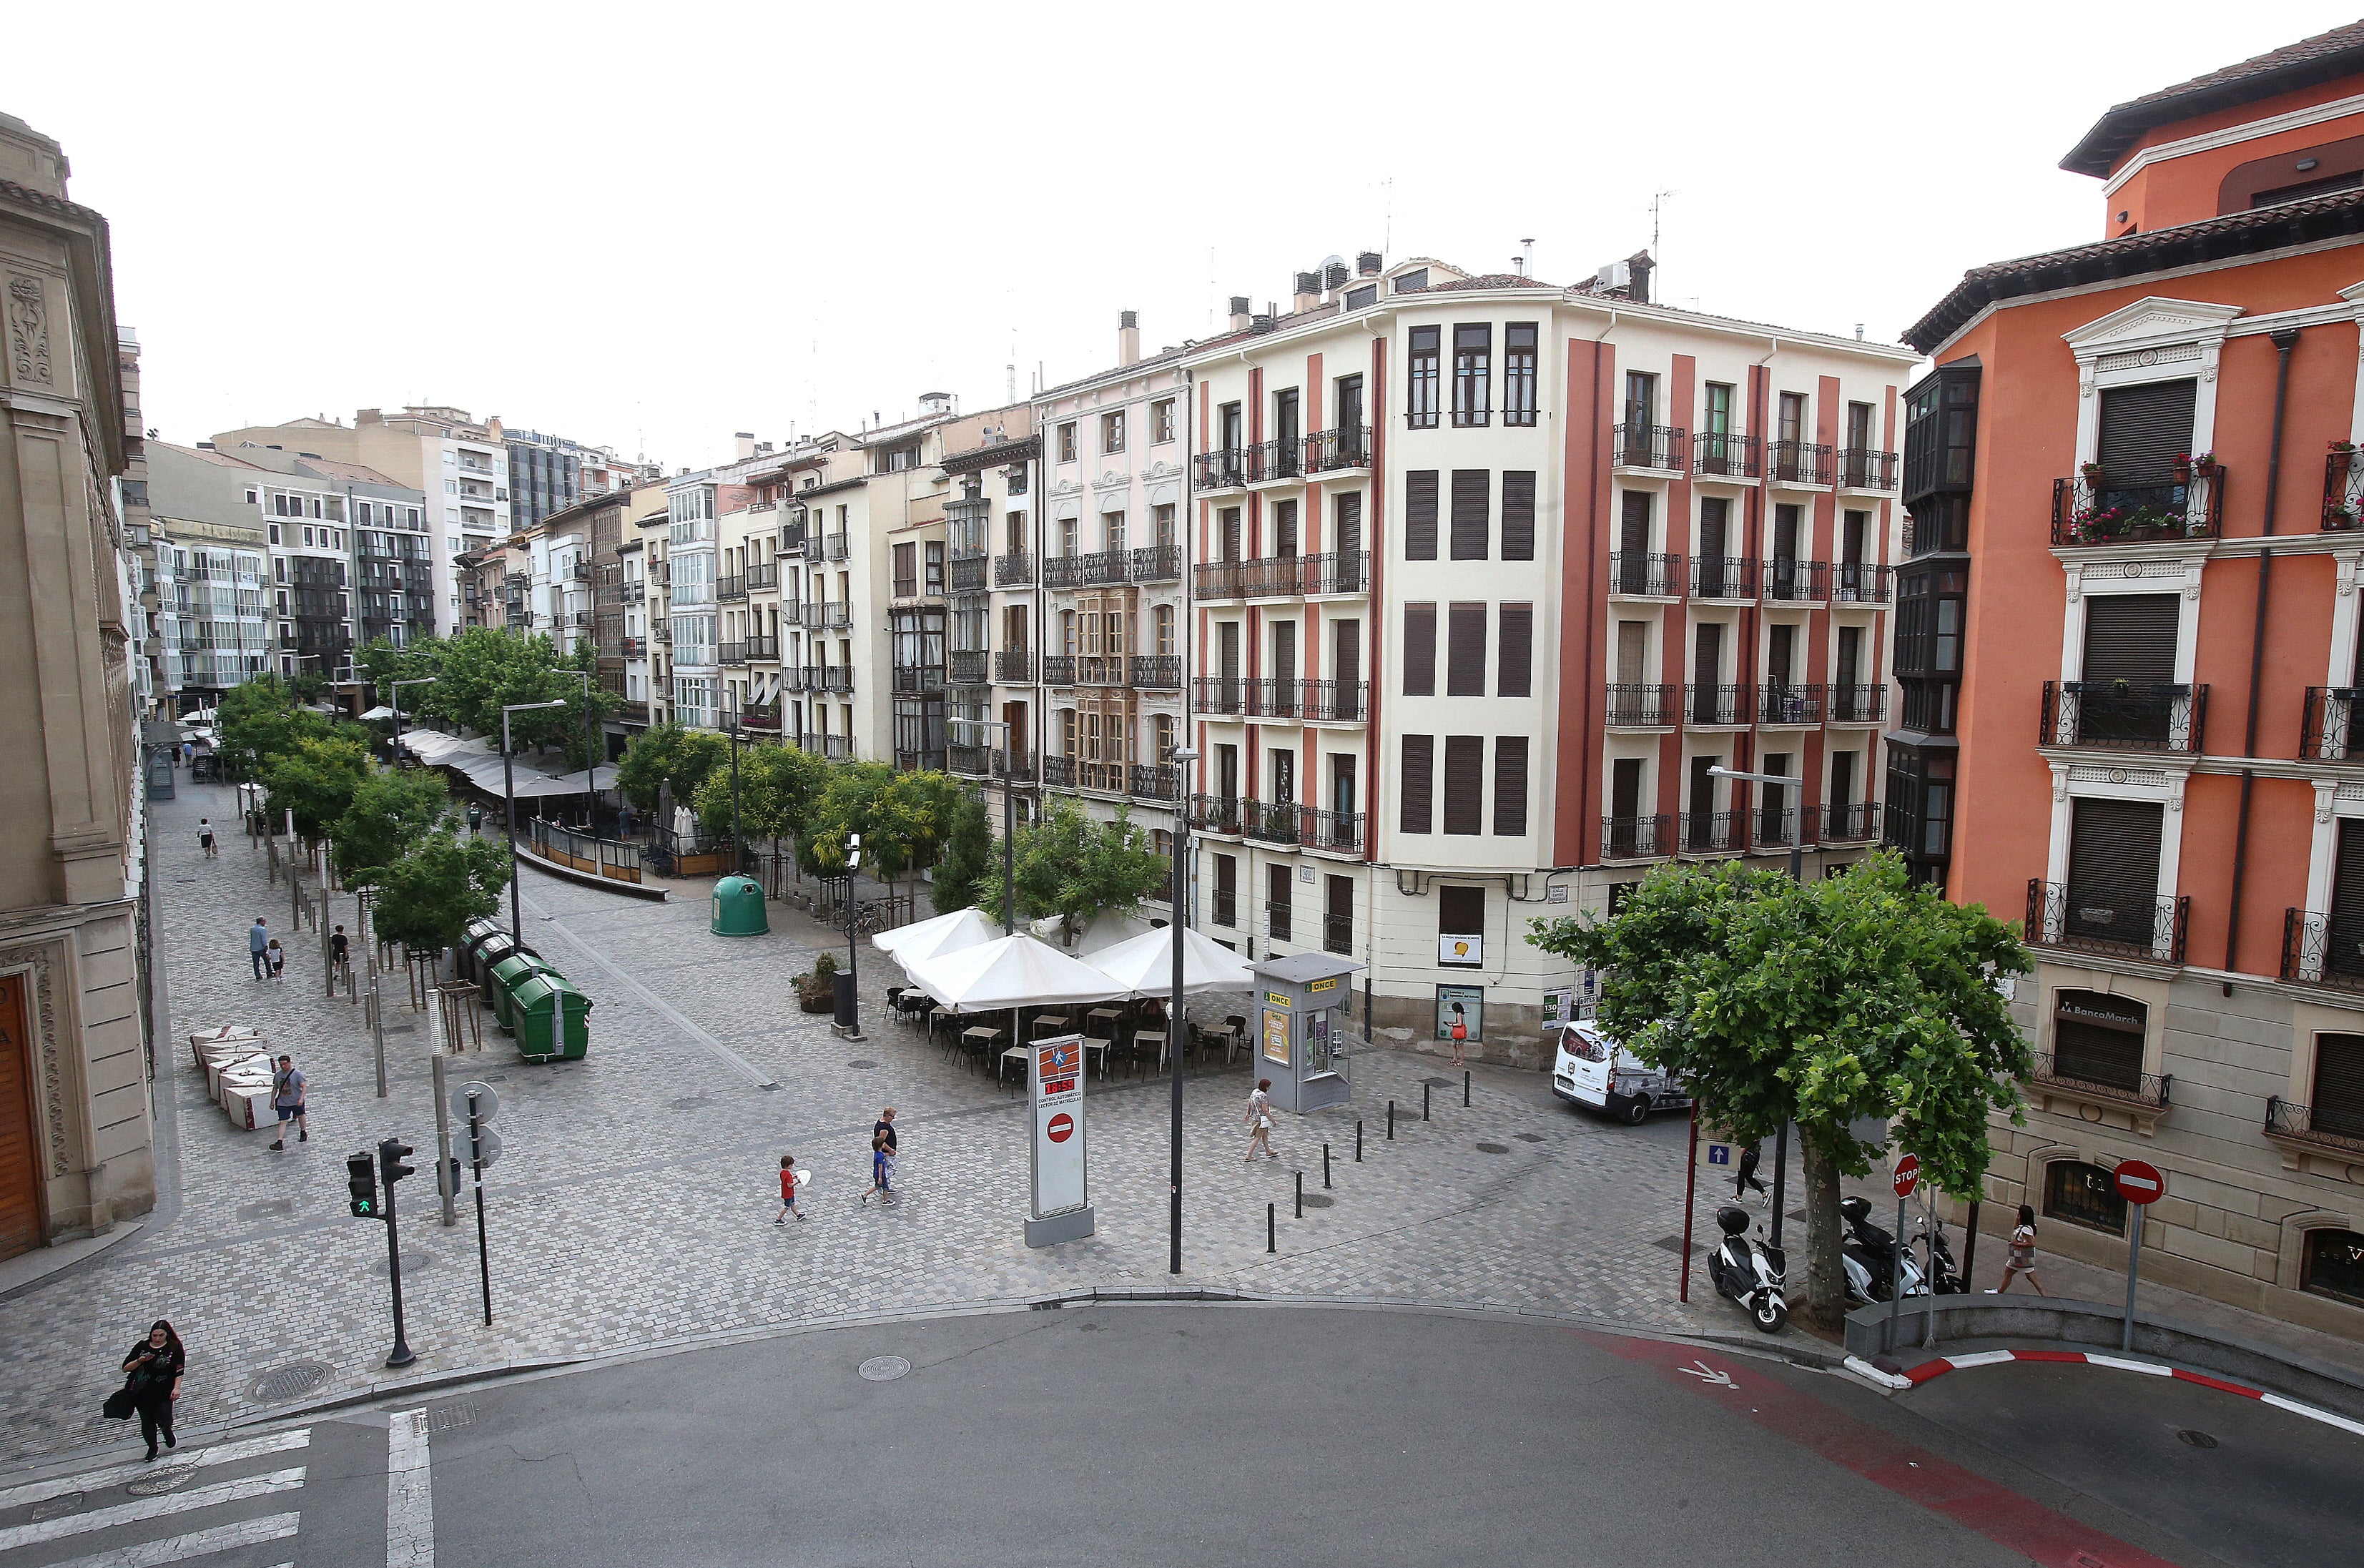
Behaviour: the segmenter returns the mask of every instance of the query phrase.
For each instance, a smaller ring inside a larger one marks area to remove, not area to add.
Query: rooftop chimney
[[[1229,301],[1230,310],[1230,328],[1234,331],[1244,330],[1249,327],[1251,321],[1250,296],[1231,296]]]
[[[1317,272],[1298,272],[1294,277],[1294,294],[1291,309],[1300,313],[1317,309],[1320,304],[1321,274]]]
[[[1343,262],[1333,261],[1324,268],[1322,281],[1325,290],[1333,292],[1343,287],[1350,276],[1350,269]]]
[[[756,447],[754,438],[752,432],[736,432],[734,438],[736,444],[736,458],[740,461],[745,461],[756,455]]]
[[[1645,249],[1627,260],[1632,280],[1628,296],[1635,303],[1652,303],[1652,276],[1656,264]]]
[[[1383,258],[1379,252],[1366,251],[1358,254],[1356,261],[1357,272],[1363,276],[1377,276],[1383,269]]]
[[[1129,366],[1138,362],[1141,358],[1140,337],[1137,310],[1121,311],[1118,339],[1118,365]]]

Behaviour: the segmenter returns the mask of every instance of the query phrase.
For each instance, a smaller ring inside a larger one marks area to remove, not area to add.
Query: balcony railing
[[[1248,598],[1300,596],[1304,591],[1304,558],[1297,556],[1278,556],[1243,562],[1238,566],[1242,595]]]
[[[1366,814],[1310,808],[1299,808],[1300,825],[1300,842],[1305,848],[1326,852],[1360,855],[1366,847]]]
[[[745,664],[747,661],[747,643],[742,640],[723,641],[719,644],[718,663],[723,666],[737,666]]]
[[[1137,798],[1171,802],[1176,800],[1178,784],[1177,768],[1172,763],[1157,764],[1130,764],[1126,794]]]
[[[1069,686],[1076,684],[1077,655],[1046,655],[1043,661],[1043,683],[1050,685]]]
[[[1759,805],[1747,812],[1751,847],[1785,849],[1800,841],[1797,837],[1802,826],[1810,839],[1812,831],[1812,809]]]
[[[1767,601],[1792,603],[1820,602],[1828,597],[1828,564],[1822,562],[1777,557],[1765,561],[1763,567],[1763,596]]]
[[[738,721],[742,728],[770,733],[778,733],[782,727],[780,711],[777,704],[765,704],[741,708],[738,713]]]
[[[1767,469],[1770,478],[1776,482],[1805,485],[1824,485],[1831,483],[1833,450],[1829,445],[1793,440],[1775,440],[1768,443]]]
[[[1179,690],[1181,676],[1181,661],[1178,654],[1136,655],[1130,660],[1131,684],[1136,688],[1149,690]]]
[[[850,737],[842,734],[831,734],[823,737],[823,755],[831,760],[848,760],[853,754]]]
[[[1193,681],[1193,706],[1199,712],[1223,715],[1243,715],[1247,710],[1247,692],[1252,683],[1241,676],[1199,676]]]
[[[840,664],[802,666],[806,689],[815,692],[844,694],[853,691],[853,673],[851,665]]]
[[[2364,924],[2344,920],[2333,915],[2292,907],[2286,910],[2281,976],[2283,980],[2364,993]]]
[[[953,650],[948,654],[948,674],[953,683],[962,684],[989,684],[988,654],[985,650]]]
[[[1131,558],[1129,550],[1120,548],[1086,555],[1080,558],[1081,581],[1087,585],[1124,584],[1128,579]]]
[[[1884,564],[1842,562],[1834,565],[1832,597],[1834,604],[1887,604],[1892,596],[1893,568]]]
[[[1006,684],[1031,684],[1033,681],[1033,662],[1031,650],[998,650],[994,656],[996,682]]]
[[[1368,719],[1368,683],[1355,681],[1308,680],[1298,683],[1300,687],[1297,700],[1299,717],[1311,721],[1358,723]]]
[[[2335,448],[2326,457],[2321,528],[2326,531],[2354,530],[2364,527],[2364,450],[2351,447],[2344,450]]]
[[[2132,897],[2118,890],[2078,886],[2030,879],[2024,940],[2044,946],[2150,960],[2178,965],[2184,962],[2191,901],[2189,896]]]
[[[746,586],[749,593],[775,590],[778,585],[778,569],[775,561],[748,564],[744,574]]]
[[[2165,1109],[2171,1102],[2172,1074],[2141,1073],[2139,1055],[2122,1062],[2099,1053],[2079,1052],[2035,1052],[2027,1081],[2037,1085],[2065,1090],[2073,1095],[2098,1095],[2150,1109]]]
[[[1605,689],[1605,725],[1611,728],[1664,728],[1675,725],[1679,709],[1682,687],[1671,684],[1610,684]]]
[[[636,578],[625,581],[621,586],[621,601],[627,604],[638,604],[645,602],[647,585],[644,580]]]
[[[718,577],[716,584],[716,597],[719,602],[729,602],[744,600],[748,594],[747,581],[743,574],[730,574]]]
[[[1657,553],[1611,552],[1610,559],[1609,591],[1613,595],[1656,597],[1681,597],[1684,591],[1685,558],[1679,554]]]
[[[1085,562],[1087,558],[1081,554],[1065,554],[1045,557],[1043,563],[1043,582],[1046,588],[1070,588],[1083,585],[1085,579]]]
[[[1302,439],[1273,439],[1245,448],[1245,477],[1248,484],[1280,482],[1300,478],[1303,471],[1304,449]]]
[[[624,699],[619,702],[618,717],[624,721],[646,724],[650,719],[650,706],[645,700]]]
[[[1847,844],[1877,840],[1880,832],[1881,803],[1865,801],[1846,804],[1827,804],[1819,808],[1819,839],[1825,844]]]
[[[945,682],[945,668],[940,665],[895,664],[891,668],[891,690],[897,695],[920,695],[942,690]]]
[[[1219,886],[1211,892],[1210,900],[1213,924],[1220,927],[1235,929],[1237,925],[1237,895],[1235,889]]]
[[[1884,723],[1887,690],[1884,685],[1842,684],[1829,687],[1828,721],[1834,724],[1876,724]]]
[[[1193,564],[1192,573],[1194,596],[1202,600],[1218,600],[1235,599],[1242,596],[1241,562],[1220,561]]]
[[[825,557],[829,562],[842,562],[850,560],[850,536],[842,531],[828,536],[825,548]]]
[[[1020,551],[1002,554],[994,559],[994,581],[997,587],[1008,588],[1031,586],[1034,582],[1034,562],[1031,553]]]
[[[749,661],[777,662],[780,654],[779,639],[775,634],[752,635],[746,639],[746,654]]]
[[[1750,701],[1754,687],[1733,684],[1689,684],[1684,687],[1683,720],[1692,726],[1738,726],[1751,722]]]
[[[2350,1109],[2317,1108],[2288,1102],[2278,1096],[2269,1096],[2263,1129],[2268,1139],[2287,1140],[2358,1156],[2364,1155],[2364,1118]]]
[[[1605,817],[1601,818],[1601,858],[1606,861],[1625,861],[1663,857],[1670,852],[1670,815],[1664,814],[1624,817]]]
[[[808,525],[801,523],[792,523],[782,526],[779,537],[779,550],[781,554],[801,557],[806,553],[809,537]]]
[[[1748,814],[1742,810],[1680,813],[1678,849],[1684,853],[1722,853],[1736,851],[1745,845]]]
[[[1243,836],[1254,841],[1294,847],[1301,841],[1305,808],[1292,802],[1272,802],[1250,799],[1242,802]]]
[[[1762,474],[1760,442],[1756,436],[1725,432],[1695,432],[1690,440],[1693,472],[1703,476],[1732,478],[1759,478]]]
[[[988,558],[983,555],[953,558],[947,562],[949,591],[954,594],[972,594],[986,592],[988,586]]]
[[[1692,597],[1711,599],[1754,599],[1756,595],[1758,562],[1753,558],[1721,556],[1699,556],[1690,561],[1689,589]]]
[[[1177,544],[1142,546],[1131,551],[1130,576],[1132,582],[1141,583],[1178,580],[1181,571],[1181,550]]]
[[[1072,789],[1076,787],[1076,760],[1071,756],[1056,754],[1045,754],[1042,760],[1043,782],[1045,787],[1055,789]]]
[[[1197,488],[1207,490],[1240,488],[1245,482],[1244,454],[1241,449],[1221,449],[1194,456],[1194,483]]]
[[[2299,758],[2304,761],[2343,762],[2358,759],[2356,749],[2360,719],[2364,719],[2364,687],[2307,687]]]
[[[1898,454],[1867,448],[1842,448],[1837,454],[1839,483],[1844,487],[1856,489],[1888,490],[1895,488]]]
[[[1216,796],[1199,794],[1190,797],[1190,825],[1195,831],[1231,837],[1242,837],[1244,828],[1243,806],[1252,807],[1258,804],[1230,796]]]
[[[1767,682],[1756,688],[1756,722],[1765,725],[1817,725],[1823,722],[1826,687],[1820,684],[1799,684],[1782,682]]]
[[[1326,914],[1321,917],[1323,951],[1350,957],[1354,951],[1352,915]]]
[[[1368,468],[1371,461],[1368,428],[1360,425],[1316,432],[1305,438],[1305,465],[1309,472],[1330,472],[1338,470]]]
[[[2039,745],[2187,753],[2197,753],[2202,746],[2208,688],[2206,684],[2114,681],[2045,683]]]
[[[805,688],[805,668],[799,665],[788,665],[781,671],[780,686],[781,691],[802,692]]]
[[[1370,585],[1369,556],[1367,551],[1327,552],[1302,558],[1302,591],[1309,595],[1336,594],[1354,595],[1368,593]]]
[[[2214,539],[2221,533],[2222,470],[2204,473],[2089,473],[2055,481],[2051,542],[2055,547],[2107,545],[2158,539]]]
[[[824,623],[828,606],[824,601],[816,600],[802,602],[800,608],[801,624],[807,628],[820,628]]]
[[[827,628],[841,628],[850,626],[850,602],[842,600],[828,603],[823,608],[822,625]]]
[[[1639,424],[1618,424],[1612,430],[1612,461],[1620,466],[1678,471],[1683,466],[1682,449],[1685,431],[1680,428]]]

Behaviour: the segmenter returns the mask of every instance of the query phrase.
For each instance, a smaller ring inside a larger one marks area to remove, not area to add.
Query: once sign
[[[2164,1177],[2157,1168],[2141,1160],[2128,1159],[2118,1163],[2113,1175],[2114,1189],[2126,1203],[2140,1206],[2148,1205],[2164,1195]]]
[[[1909,1197],[1916,1190],[1919,1179],[1920,1162],[1916,1155],[1909,1152],[1901,1156],[1895,1168],[1894,1178],[1894,1191],[1900,1199]]]
[[[1082,1207],[1087,1205],[1084,1066],[1083,1038],[1078,1034],[1035,1041],[1032,1050],[1032,1214],[1036,1220]]]

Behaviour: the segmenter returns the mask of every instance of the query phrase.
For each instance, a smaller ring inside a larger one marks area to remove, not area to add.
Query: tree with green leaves
[[[933,884],[933,905],[939,914],[952,914],[976,902],[980,886],[987,883],[996,845],[981,791],[963,788],[950,808],[950,821]],[[998,887],[1000,878],[993,876],[990,883]]]
[[[298,740],[293,750],[264,760],[262,777],[269,791],[266,808],[273,822],[284,821],[291,812],[296,831],[307,839],[318,839],[346,814],[373,765],[365,744],[347,738],[321,737]]]
[[[1878,1150],[1857,1141],[1849,1127],[1865,1118],[1889,1120],[1893,1146],[1918,1155],[1924,1180],[1958,1197],[1979,1195],[1988,1162],[1990,1110],[2021,1116],[2016,1078],[2031,1070],[2029,1048],[2010,1018],[1996,979],[2032,972],[2032,961],[2013,930],[1980,906],[1958,906],[1910,878],[1900,858],[1885,853],[1838,875],[1806,883],[1734,863],[1663,868],[1636,886],[1615,917],[1533,920],[1533,945],[1605,973],[1599,1023],[1646,1063],[1671,1073],[1701,1099],[1703,1114],[1742,1144],[1759,1141],[1794,1120],[1803,1143],[1808,1218],[1808,1321],[1835,1332],[1845,1313],[1839,1178],[1868,1175]]]
[[[415,950],[433,951],[456,945],[468,921],[496,913],[511,873],[507,846],[496,840],[459,835],[449,825],[440,827],[380,873],[374,918],[380,936]]]
[[[776,848],[780,840],[797,838],[826,784],[831,766],[823,759],[796,748],[768,743],[741,747],[738,759],[740,832],[747,841],[768,840]],[[726,758],[697,788],[693,802],[701,831],[711,840],[728,840],[732,828],[732,780],[726,742]]]
[[[827,876],[843,876],[850,835],[862,834],[862,869],[879,880],[891,883],[909,866],[909,848],[898,832],[901,825],[878,809],[897,774],[889,763],[853,761],[834,764],[813,808],[801,848],[807,868]]]
[[[669,722],[652,726],[632,740],[617,771],[618,784],[642,813],[657,809],[660,787],[669,784],[675,802],[689,806],[718,766],[728,770],[729,745],[722,736]]]
[[[395,770],[373,769],[356,788],[347,811],[328,830],[340,874],[346,886],[359,886],[374,881],[413,844],[428,837],[450,807],[448,785],[440,771],[429,769]]]
[[[1060,917],[1065,934],[1070,938],[1096,915],[1129,916],[1153,896],[1164,897],[1168,883],[1168,864],[1145,831],[1131,824],[1128,809],[1119,806],[1114,821],[1094,822],[1073,801],[1054,798],[1038,820],[1019,827],[1014,848],[1017,910],[1028,919]],[[973,901],[987,911],[1001,908],[1006,883],[1000,860],[988,853],[984,873],[974,889]]]
[[[329,739],[332,730],[328,719],[303,707],[291,686],[273,675],[263,675],[226,691],[217,704],[217,721],[220,736],[220,753],[230,776],[241,780],[259,779],[271,761],[293,753],[302,740]]]

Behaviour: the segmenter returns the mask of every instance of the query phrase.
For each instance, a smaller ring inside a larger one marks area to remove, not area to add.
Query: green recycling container
[[[514,1031],[520,1054],[526,1061],[580,1060],[586,1052],[588,999],[556,972],[539,971],[518,977],[511,988],[511,1005],[516,1022]]]
[[[492,964],[486,985],[486,995],[500,1028],[513,1033],[518,1029],[515,990],[525,979],[537,974],[557,973],[538,957],[530,953],[514,952]]]
[[[764,890],[758,882],[740,874],[723,877],[716,884],[712,896],[711,931],[716,935],[741,937],[765,934],[769,930]]]

